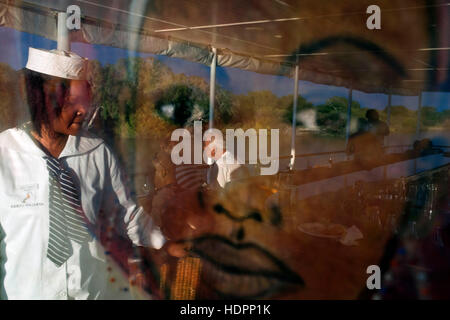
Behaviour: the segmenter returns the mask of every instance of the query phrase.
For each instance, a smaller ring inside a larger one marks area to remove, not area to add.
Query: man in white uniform
[[[90,96],[90,87],[86,79],[86,60],[70,52],[41,50],[30,48],[25,74],[28,104],[30,109],[31,121],[28,125],[7,130],[0,134],[0,299],[98,299],[127,298],[128,291],[122,291],[119,296],[113,289],[107,269],[107,258],[99,239],[100,227],[98,214],[102,213],[108,217],[119,217],[123,222],[128,236],[136,246],[161,247],[165,239],[149,217],[132,199],[125,186],[125,181],[115,157],[103,141],[83,130],[83,124],[89,112]]]
[[[232,181],[232,174],[236,171],[242,167],[231,152],[225,149],[223,145],[223,141],[219,140],[210,142],[206,142],[205,146],[208,157],[208,162],[211,166],[207,173],[207,180],[209,185],[214,186],[219,186],[222,188],[224,188],[226,184]]]

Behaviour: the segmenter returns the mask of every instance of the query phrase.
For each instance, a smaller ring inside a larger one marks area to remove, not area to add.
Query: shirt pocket
[[[39,183],[33,182],[27,182],[25,183],[18,183],[12,186],[9,191],[5,192],[7,196],[5,205],[7,205],[9,210],[14,211],[23,212],[29,214],[37,213],[40,209],[46,205],[48,201],[44,195],[43,185],[42,187]]]

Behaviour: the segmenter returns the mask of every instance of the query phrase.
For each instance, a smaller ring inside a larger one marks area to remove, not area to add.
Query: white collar
[[[234,157],[229,151],[225,151],[221,156],[220,158],[216,160],[216,163],[219,164],[234,164],[236,161]]]
[[[31,154],[42,157],[46,155],[44,151],[39,148],[34,142],[27,132],[19,128],[12,128],[14,129],[9,129],[0,134],[0,145],[23,153]],[[65,146],[59,157],[59,158],[80,155],[88,152],[94,149],[103,143],[103,140],[86,131],[82,131],[78,136],[69,136]]]

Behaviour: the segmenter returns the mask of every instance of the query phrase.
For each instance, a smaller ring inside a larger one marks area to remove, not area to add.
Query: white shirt
[[[215,163],[217,166],[217,182],[223,189],[227,183],[231,181],[231,174],[237,169],[241,166],[234,157],[229,151],[225,151],[220,158],[215,161]],[[214,165],[208,173],[208,181],[212,182],[210,177],[214,175],[213,171]]]
[[[49,177],[44,152],[37,146],[26,132],[20,129],[10,129],[0,133],[0,299],[101,299],[128,298],[130,291],[115,289],[121,279],[123,285],[128,283],[117,267],[113,271],[102,246],[95,236],[88,242],[82,245],[72,242],[73,255],[59,268],[46,257],[49,234]],[[100,209],[112,216],[119,215],[124,222],[129,237],[135,245],[161,246],[161,235],[147,214],[133,202],[125,187],[123,176],[116,160],[111,151],[102,140],[85,132],[78,136],[70,136],[59,158],[65,160],[67,165],[76,175],[75,180],[79,181],[82,207],[87,218],[98,232],[100,227],[96,222]],[[111,274],[115,272],[116,279],[112,282]]]

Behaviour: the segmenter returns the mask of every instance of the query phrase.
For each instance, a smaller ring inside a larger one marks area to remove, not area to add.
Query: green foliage
[[[169,68],[155,58],[133,58],[120,60],[114,65],[100,66],[99,62],[91,62],[94,72],[93,81],[97,83],[95,93],[96,103],[103,106],[101,116],[108,124],[113,125],[120,134],[128,136],[141,135],[162,135],[167,134],[156,130],[166,131],[175,126],[189,125],[190,121],[201,118],[207,122],[209,118],[209,85],[203,78],[173,73]],[[292,125],[293,95],[280,97],[276,96],[273,92],[266,90],[248,93],[244,95],[235,95],[217,85],[216,89],[214,122],[216,127],[255,128],[286,127]],[[316,123],[320,133],[335,136],[345,136],[348,102],[345,97],[331,97],[324,104],[314,105],[299,94],[297,109],[297,115],[305,110],[314,110]],[[412,132],[416,129],[417,112],[402,106],[392,106],[390,122],[391,132]],[[438,112],[435,107],[422,107],[422,127],[442,127],[450,124],[450,110]],[[351,108],[352,123],[356,125],[358,119],[365,118],[365,113],[370,108],[363,108],[357,101],[353,101]],[[173,117],[168,117],[162,110],[162,106],[171,105],[175,108]],[[379,111],[380,119],[386,122],[387,112],[386,108]],[[305,126],[297,116],[297,126],[300,128]]]
[[[218,86],[216,87],[215,104],[215,111],[214,120],[217,125],[222,126],[229,124],[233,118],[233,110],[232,106],[233,100],[232,94],[228,91]],[[209,119],[209,107],[207,114]]]
[[[300,95],[298,96],[297,105],[297,115],[301,112],[308,109],[314,109],[314,105],[306,100],[305,98]],[[292,123],[293,105],[293,97],[294,96],[290,95],[290,100],[289,105],[285,110],[283,116],[283,118],[285,122],[290,124]],[[302,123],[298,120],[298,116],[297,119],[296,125],[298,126],[302,126]]]
[[[19,98],[19,80],[15,71],[6,64],[0,62],[0,132],[8,128],[16,126],[21,120],[26,120],[28,113],[24,110],[22,102]]]
[[[391,132],[413,132],[416,130],[417,116],[416,111],[411,110],[403,106],[392,106],[391,111],[390,128]]]
[[[421,126],[424,127],[433,127],[441,123],[444,119],[441,113],[437,111],[436,107],[426,106],[421,108]]]
[[[270,91],[266,90],[255,92],[250,92],[245,95],[232,95],[231,118],[229,122],[234,128],[272,128],[279,128],[286,125],[283,120],[287,109],[292,101],[292,96],[279,98]]]
[[[174,74],[171,69],[155,58],[138,58],[122,59],[113,65],[101,66],[98,61],[89,61],[90,77],[94,91],[93,104],[102,106],[99,116],[103,122],[104,129],[125,136],[164,136],[174,128],[200,116],[207,122],[209,115],[209,84],[203,78],[181,74]],[[244,95],[235,95],[217,85],[216,89],[214,122],[216,127],[253,128],[279,128],[291,126],[292,121],[293,95],[280,97],[276,96],[273,92],[266,90],[248,93]],[[343,97],[332,97],[322,104],[314,105],[303,97],[298,96],[297,115],[306,110],[314,110],[317,124],[322,134],[341,136],[345,135],[348,100]],[[20,105],[17,72],[5,64],[0,64],[0,126],[1,130],[15,125],[19,118]],[[391,106],[390,132],[415,132],[418,112],[402,106]],[[450,127],[450,110],[439,111],[433,106],[424,106],[421,110],[421,128],[441,129]],[[351,111],[353,124],[357,118],[364,118],[368,108],[362,108],[357,101],[353,101]],[[161,114],[160,107],[165,104],[177,105],[175,120],[167,119]],[[381,120],[387,121],[387,108],[379,112]],[[297,125],[300,129],[304,124],[297,118]]]
[[[317,106],[317,124],[323,133],[334,136],[341,136],[345,135],[347,119],[348,100],[343,97],[333,97],[328,99],[325,103]],[[352,101],[351,112],[352,110],[352,117],[362,116],[360,115],[364,113],[361,109],[360,105],[357,101]]]
[[[411,110],[403,106],[391,106],[391,117],[401,117],[410,116],[411,114]]]

